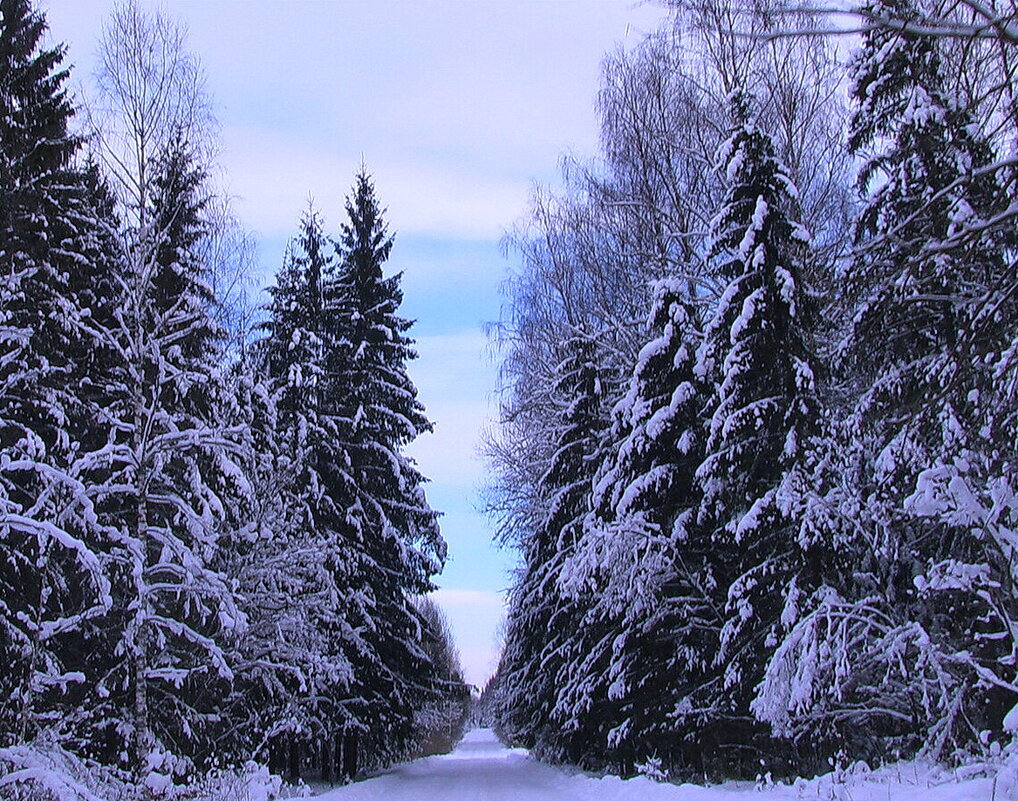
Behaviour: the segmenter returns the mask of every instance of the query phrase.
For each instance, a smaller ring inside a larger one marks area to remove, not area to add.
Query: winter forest
[[[517,260],[499,333],[504,353],[502,419],[487,448],[494,475],[488,498],[502,537],[525,555],[513,587],[503,658],[487,699],[502,737],[548,760],[611,773],[699,781],[737,777],[810,775],[861,759],[871,765],[917,755],[953,764],[1002,753],[1018,728],[1016,428],[1018,275],[1015,270],[1016,12],[1012,5],[961,0],[874,0],[843,16],[768,3],[675,0],[669,24],[631,51],[607,56],[599,98],[602,150],[597,161],[565,160],[566,191],[540,193],[511,238]]]
[[[766,0],[670,0],[662,27],[605,56],[597,99],[601,152],[563,157],[561,188],[539,188],[504,241],[511,270],[490,339],[500,364],[499,419],[486,435],[486,507],[503,546],[517,551],[498,671],[472,702],[447,621],[430,595],[448,554],[422,473],[405,449],[433,427],[406,368],[416,358],[383,197],[363,165],[339,210],[308,206],[266,291],[252,284],[252,236],[236,218],[218,176],[216,123],[199,64],[173,16],[124,1],[105,23],[92,95],[71,96],[64,47],[48,44],[45,12],[32,0],[0,0],[0,799],[16,801],[112,801],[165,798],[264,801],[307,779],[341,783],[452,747],[472,720],[543,762],[664,782],[788,779],[918,758],[952,767],[1018,762],[1018,473],[1017,10],[997,0],[877,0],[841,10]]]
[[[126,2],[108,22],[101,45],[100,92],[84,110],[70,104],[60,50],[43,47],[44,19],[28,0],[1,0],[0,33],[0,545],[0,797],[21,799],[96,798],[98,777],[155,795],[249,759],[296,781],[313,764],[330,781],[426,751],[462,726],[468,696],[441,613],[426,596],[446,552],[420,476],[402,448],[430,425],[404,367],[415,354],[402,317],[400,278],[382,276],[392,242],[369,175],[357,174],[342,217],[327,224],[313,207],[300,221],[265,308],[258,314],[242,291],[245,242],[212,180],[214,145],[208,102],[179,26]]]

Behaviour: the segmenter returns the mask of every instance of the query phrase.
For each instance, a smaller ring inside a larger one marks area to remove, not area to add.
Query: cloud
[[[481,330],[469,330],[453,334],[425,336],[418,339],[417,346],[420,358],[411,363],[409,370],[430,418],[435,421],[435,432],[422,435],[408,448],[408,452],[417,462],[422,472],[433,481],[448,486],[474,487],[481,473],[481,464],[478,452],[482,430],[493,414],[492,394],[495,386],[496,368],[486,356],[487,340]]]
[[[481,688],[497,667],[500,650],[499,631],[505,616],[504,599],[501,594],[489,591],[451,588],[441,588],[431,595],[445,613],[457,644],[467,682]]]
[[[282,4],[259,4],[256,12],[241,0],[179,0],[167,8],[162,0],[142,0],[143,7],[157,8],[189,28],[189,48],[202,59],[221,125],[223,162],[244,223],[266,238],[291,231],[312,192],[327,212],[339,208],[363,154],[401,230],[471,238],[495,238],[524,210],[531,180],[556,181],[558,156],[567,149],[592,154],[598,141],[594,105],[601,55],[633,25],[648,28],[666,12],[625,3],[548,3],[541,0],[496,0],[475,4],[444,0],[413,7],[398,0],[382,0],[369,4],[327,4],[298,0]],[[113,0],[46,0],[54,39],[70,41],[78,79],[88,82],[102,21],[114,6]]]
[[[266,129],[232,127],[224,130],[221,155],[237,210],[244,223],[267,237],[291,232],[307,205],[309,195],[328,220],[338,218],[360,163],[361,152],[348,147],[344,153],[333,145]],[[426,165],[403,160],[388,153],[373,154],[370,149],[364,155],[390,219],[397,221],[400,234],[417,234],[454,239],[481,240],[498,239],[525,207],[531,186],[528,179],[473,174],[453,161]]]
[[[440,588],[432,594],[433,598],[445,607],[454,608],[464,607],[471,609],[487,608],[501,611],[505,603],[501,593],[483,590],[446,588]]]

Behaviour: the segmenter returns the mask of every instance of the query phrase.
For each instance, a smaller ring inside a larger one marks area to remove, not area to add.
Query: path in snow
[[[990,779],[980,778],[958,783],[940,771],[922,771],[913,766],[885,768],[869,777],[857,777],[845,784],[828,777],[756,791],[751,783],[731,783],[715,787],[661,784],[642,778],[623,781],[615,777],[598,778],[578,773],[570,773],[531,759],[525,751],[508,749],[501,745],[489,729],[477,729],[469,732],[451,754],[426,758],[398,766],[386,774],[326,792],[317,801],[801,801],[808,798],[835,801],[989,801],[995,794]],[[1001,780],[996,786],[995,801],[1018,801],[1017,786]]]

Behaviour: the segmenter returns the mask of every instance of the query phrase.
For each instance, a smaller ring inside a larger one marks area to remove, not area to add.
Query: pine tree
[[[712,257],[719,275],[729,281],[708,324],[698,355],[697,373],[715,386],[704,459],[696,474],[704,495],[696,523],[711,533],[714,548],[711,569],[716,587],[715,603],[724,609],[725,619],[718,640],[711,704],[721,746],[720,759],[738,769],[741,756],[725,754],[724,743],[744,745],[755,737],[748,706],[777,637],[785,587],[797,571],[797,541],[781,492],[801,457],[816,418],[813,375],[800,321],[804,294],[798,287],[799,266],[804,256],[807,234],[786,215],[796,190],[775,156],[770,138],[751,121],[748,96],[737,92],[733,99],[734,130],[718,157],[729,182],[724,201],[712,224]]]

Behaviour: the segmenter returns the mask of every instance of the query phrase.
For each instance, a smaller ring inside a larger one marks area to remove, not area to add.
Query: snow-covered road
[[[526,799],[573,798],[594,798],[599,796],[575,795],[576,779],[553,767],[531,760],[524,751],[505,749],[489,729],[475,729],[467,734],[451,754],[422,759],[398,766],[387,774],[329,792],[320,797],[321,801],[357,801],[364,799],[391,801],[429,801],[436,798],[445,801],[521,801]]]
[[[728,784],[718,787],[660,784],[642,778],[624,781],[614,777],[598,778],[564,771],[532,760],[524,751],[505,749],[488,729],[470,731],[451,754],[427,758],[399,766],[383,775],[330,791],[318,797],[320,801],[798,801],[810,798],[825,801],[986,801],[1018,801],[1015,786],[1001,777],[994,789],[989,778],[979,778],[958,783],[939,771],[923,771],[913,766],[884,769],[866,778],[858,777],[836,781],[831,777],[757,790],[750,784]]]

